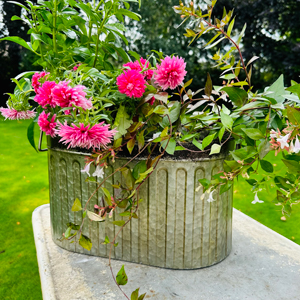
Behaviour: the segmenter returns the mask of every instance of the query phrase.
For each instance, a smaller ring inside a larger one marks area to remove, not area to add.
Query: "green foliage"
[[[125,271],[124,265],[122,265],[122,266],[118,273],[116,277],[116,282],[117,280],[118,285],[126,285],[128,281],[128,278]]]

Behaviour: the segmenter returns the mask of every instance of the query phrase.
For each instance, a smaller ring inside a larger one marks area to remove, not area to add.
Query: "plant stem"
[[[56,35],[56,30],[57,14],[57,0],[54,0],[54,4],[53,17],[53,45],[54,53],[57,53]]]
[[[94,67],[96,66],[97,58],[99,49],[99,45],[100,33],[101,33],[100,28],[98,28],[97,33],[97,38],[96,47],[95,54],[95,58],[93,66]]]

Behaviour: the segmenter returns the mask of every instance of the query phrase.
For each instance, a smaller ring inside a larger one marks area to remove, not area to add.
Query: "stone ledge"
[[[283,300],[300,299],[300,246],[280,235],[240,212],[234,209],[233,216],[233,246],[231,254],[223,262],[207,268],[195,270],[172,270],[153,267],[113,260],[112,264],[115,274],[124,263],[129,282],[123,289],[128,294],[140,286],[140,293],[148,292],[145,299],[170,300],[168,299],[189,300],[242,300],[246,299]],[[125,299],[113,281],[108,265],[108,259],[70,252],[61,248],[54,244],[51,237],[49,204],[38,207],[33,213],[32,220],[43,295],[43,300],[104,300]]]

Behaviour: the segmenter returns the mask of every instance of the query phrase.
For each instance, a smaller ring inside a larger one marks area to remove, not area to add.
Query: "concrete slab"
[[[113,261],[112,266],[116,274],[123,263],[129,279],[128,284],[122,288],[130,296],[131,292],[140,286],[140,293],[148,292],[145,299],[167,300],[171,299],[186,300],[223,300],[227,299],[234,300],[255,299],[271,300],[300,299],[300,246],[287,239],[238,211],[234,210],[233,217],[233,249],[229,257],[219,264],[207,268],[196,270],[171,270],[118,261]],[[62,249],[54,244],[51,238],[49,205],[42,205],[35,210],[32,217],[39,269],[44,300],[112,300],[125,298],[113,281],[108,265],[108,259],[73,253]]]

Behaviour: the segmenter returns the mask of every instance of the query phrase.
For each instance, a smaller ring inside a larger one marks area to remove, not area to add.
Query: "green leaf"
[[[242,131],[250,138],[254,140],[265,139],[265,137],[259,129],[251,128],[241,128]]]
[[[77,225],[73,223],[70,222],[66,224],[68,225],[66,226],[71,227],[72,230],[79,230],[80,229],[80,225]]]
[[[192,143],[199,149],[202,150],[202,144],[197,141],[196,139],[193,139]]]
[[[153,167],[151,167],[143,173],[140,173],[139,176],[138,181],[137,179],[136,183],[139,183],[143,181],[148,175],[150,173],[153,171]]]
[[[99,215],[93,212],[87,210],[87,215],[89,219],[93,221],[100,222],[105,221],[105,219],[104,219]]]
[[[226,183],[220,186],[220,195],[225,192],[229,190],[232,186],[233,185],[233,181],[229,180],[227,181],[226,182]]]
[[[138,300],[143,300],[145,298],[146,294],[146,293],[143,294],[138,297]]]
[[[221,123],[222,121],[223,126],[231,130],[233,125],[233,120],[230,116],[226,114],[222,111],[220,113],[221,119]]]
[[[130,127],[133,122],[134,121],[130,120],[130,116],[128,115],[126,111],[125,106],[120,105],[120,106],[117,113],[114,124],[115,129],[118,131],[115,135],[114,138],[116,140],[120,138],[127,133],[127,129]]]
[[[105,199],[109,206],[113,205],[112,204],[111,200],[111,196],[110,192],[106,189],[107,188],[101,187],[101,189],[103,192],[105,196]]]
[[[288,91],[298,95],[298,96],[300,100],[300,84],[296,84],[294,85],[293,85],[290,87],[286,89]]]
[[[79,245],[81,245],[81,246],[89,251],[91,250],[92,246],[92,244],[91,239],[86,236],[82,234],[81,235],[79,241]]]
[[[252,186],[256,185],[257,184],[257,180],[253,179],[246,179],[246,183],[247,182]]]
[[[120,14],[127,16],[132,19],[138,21],[140,20],[141,16],[137,14],[132,12],[125,9],[118,9],[118,13],[122,13]]]
[[[288,160],[282,159],[282,161],[288,168],[290,172],[295,173],[299,172],[300,171],[300,167],[299,162],[292,160]]]
[[[139,290],[139,288],[137,289],[136,290],[132,292],[131,296],[131,300],[138,300]]]
[[[116,282],[117,280],[118,285],[126,285],[128,281],[128,278],[125,271],[124,266],[123,264],[122,266],[118,273],[116,277]]]
[[[266,139],[260,143],[258,147],[259,157],[259,159],[263,159],[269,152],[271,149],[269,141]]]
[[[153,112],[157,114],[158,114],[162,115],[169,114],[169,110],[164,106],[163,105],[160,105],[156,106]]]
[[[125,223],[125,221],[123,220],[117,220],[119,221],[114,221],[112,222],[114,225],[122,227]]]
[[[127,144],[127,148],[130,154],[131,154],[133,150],[135,145],[135,140],[136,142],[135,138],[131,138],[128,142]]]
[[[172,104],[171,108],[169,112],[169,118],[167,116],[163,117],[163,119],[160,125],[164,128],[167,126],[170,126],[170,122],[169,119],[170,117],[171,123],[173,123],[178,120],[178,118],[180,114],[181,105],[179,101],[173,101],[168,104]]]
[[[299,109],[293,108],[295,107],[287,106],[287,112],[288,118],[291,123],[295,125],[300,125],[300,113]]]
[[[219,141],[221,142],[224,134],[225,132],[225,127],[223,126],[220,130],[218,134]]]
[[[227,35],[230,37],[234,24],[235,20],[235,18],[233,18],[228,27],[227,31]]]
[[[214,143],[211,147],[211,151],[210,151],[209,155],[216,154],[220,153],[221,147],[221,145],[215,144]]]
[[[136,181],[139,177],[140,173],[142,173],[146,172],[147,168],[146,161],[144,160],[142,161],[140,161],[134,166],[132,174],[135,180],[136,178]]]
[[[134,187],[135,180],[132,174],[130,169],[127,167],[121,169],[122,174],[125,180],[125,184],[129,190],[132,190]]]
[[[80,202],[79,198],[76,198],[71,209],[73,212],[81,211],[82,210],[81,201]]]
[[[260,164],[262,169],[267,172],[269,173],[273,173],[274,169],[273,170],[273,165],[268,161],[264,160],[260,160]]]
[[[167,103],[168,97],[168,93],[166,92],[160,92],[156,94],[154,94],[154,98],[165,103],[166,105]]]
[[[6,40],[14,42],[18,44],[31,51],[36,53],[32,48],[26,41],[19,37],[15,36],[10,36],[12,37],[5,37],[0,39],[0,41],[2,41]]]
[[[276,100],[276,103],[280,103],[284,102],[285,98],[281,95],[283,95],[287,92],[285,92],[284,83],[284,78],[282,74],[267,90],[269,92],[274,92],[271,94],[267,96],[273,98]]]
[[[247,146],[245,147],[240,148],[242,149],[235,150],[230,152],[233,157],[236,161],[241,160],[239,161],[245,160],[254,156],[257,154],[255,147]]]
[[[104,242],[101,244],[105,244],[103,245],[108,244],[110,243],[110,242],[109,238],[107,237],[109,236],[106,236]]]
[[[140,151],[143,147],[145,143],[144,134],[145,128],[143,131],[138,134],[137,139],[138,144],[138,148]]]
[[[171,138],[166,149],[166,152],[171,155],[173,155],[175,151],[176,146],[176,142],[174,138]],[[166,147],[168,140],[165,140],[161,142],[161,146],[164,148]]]
[[[210,145],[213,140],[215,136],[215,132],[214,134],[209,135],[204,138],[202,142],[202,149],[204,149],[209,145]]]
[[[243,106],[246,101],[248,97],[248,95],[246,91],[242,89],[234,87],[223,87],[221,90],[225,91],[228,95],[231,101],[238,107],[239,107]]]
[[[38,152],[38,151],[35,144],[34,135],[34,131],[35,123],[33,120],[28,127],[27,130],[27,137],[29,142],[34,149]]]
[[[212,82],[209,72],[207,75],[207,78],[204,91],[206,96],[210,97],[212,92],[213,86],[212,87]]]

